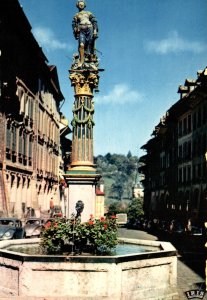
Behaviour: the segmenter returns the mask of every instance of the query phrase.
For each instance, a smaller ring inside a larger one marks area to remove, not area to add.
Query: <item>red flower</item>
[[[104,224],[104,229],[105,231],[108,227],[108,225],[106,224]]]
[[[100,217],[100,221],[102,222],[106,220],[105,219],[104,217]]]
[[[43,226],[47,229],[51,227],[51,222],[49,222],[51,221],[48,222]]]
[[[113,216],[112,214],[111,219],[117,219],[117,218],[114,214]]]
[[[91,215],[90,213],[90,219],[93,219],[94,218],[92,213]]]
[[[95,223],[91,220],[89,220],[88,223],[89,225],[93,225]]]

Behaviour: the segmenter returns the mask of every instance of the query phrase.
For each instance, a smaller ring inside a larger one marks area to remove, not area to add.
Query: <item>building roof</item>
[[[101,195],[104,196],[105,194],[105,193],[101,191],[101,190],[97,188],[96,191],[96,195],[101,196]]]
[[[2,36],[3,40],[5,38],[4,33],[4,29],[5,27],[7,31],[12,25],[12,29],[15,29],[16,32],[19,32],[20,36],[24,32],[24,35],[26,35],[27,42],[27,46],[31,45],[30,49],[37,52],[38,53],[40,58],[47,62],[49,61],[47,59],[41,48],[34,37],[31,31],[32,28],[23,10],[23,9],[18,0],[8,0],[6,1],[0,1],[1,19]],[[9,38],[16,38],[13,36],[11,37],[6,37]],[[22,30],[23,27],[24,31]]]

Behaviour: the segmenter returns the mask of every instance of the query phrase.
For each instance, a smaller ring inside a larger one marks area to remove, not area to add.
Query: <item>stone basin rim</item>
[[[106,263],[117,263],[127,261],[142,260],[144,259],[174,256],[177,256],[177,251],[170,242],[157,241],[143,240],[137,239],[119,238],[120,243],[124,243],[129,244],[147,246],[158,247],[160,251],[155,251],[140,253],[135,253],[118,255],[110,256],[106,255],[102,256],[98,255],[97,256],[89,255],[79,256],[81,255],[31,255],[8,250],[6,248],[14,246],[23,246],[27,245],[36,244],[40,242],[40,238],[35,238],[33,239],[22,239],[16,240],[0,241],[0,256],[7,258],[12,258],[19,261],[28,261],[51,262],[80,262],[91,263],[95,262]]]

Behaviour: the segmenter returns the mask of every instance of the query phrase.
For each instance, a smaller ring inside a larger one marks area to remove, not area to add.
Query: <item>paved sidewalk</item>
[[[177,273],[178,271],[177,283],[180,300],[186,300],[187,298],[185,294],[184,293],[189,290],[195,289],[199,289],[205,290],[205,279],[200,276],[196,273],[184,263],[181,261],[181,257],[178,257],[178,266]],[[207,300],[207,293],[203,299]]]

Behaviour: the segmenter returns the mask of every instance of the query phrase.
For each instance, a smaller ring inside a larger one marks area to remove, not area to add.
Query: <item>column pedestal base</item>
[[[66,181],[69,188],[68,193],[68,217],[70,218],[72,213],[76,214],[76,210],[75,208],[77,201],[81,200],[84,204],[84,208],[81,217],[81,222],[85,222],[89,220],[91,213],[94,217],[96,206],[96,187],[97,183],[101,177],[101,175],[97,174],[95,170],[82,170],[74,168],[71,168],[64,176]]]

